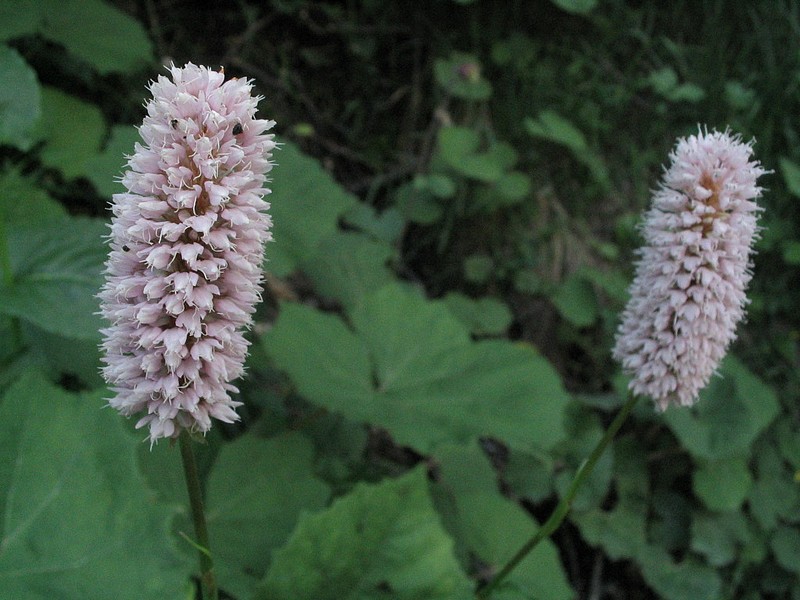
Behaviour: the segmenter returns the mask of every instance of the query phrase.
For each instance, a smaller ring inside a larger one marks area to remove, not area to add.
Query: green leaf
[[[378,213],[372,205],[359,202],[343,215],[345,223],[356,228],[375,239],[390,244],[395,244],[403,234],[406,223],[400,211],[395,207],[390,207]]]
[[[391,273],[386,265],[393,252],[392,248],[363,234],[351,232],[337,232],[320,244],[317,253],[309,260],[302,263],[302,268],[313,280],[317,292],[340,301],[346,307],[355,306],[365,296],[392,281]]]
[[[492,87],[489,81],[482,77],[480,62],[472,55],[454,52],[449,59],[437,59],[434,64],[434,75],[436,82],[450,94],[458,98],[474,101],[488,100],[492,94]]]
[[[453,555],[453,542],[442,529],[429,497],[424,469],[418,469],[403,477],[373,485],[362,484],[321,513],[303,516],[285,547],[275,552],[271,568],[254,596],[254,600],[353,600],[387,598],[399,600],[466,600],[472,596],[470,583]]]
[[[126,190],[119,180],[125,169],[127,161],[126,157],[134,152],[134,143],[141,142],[141,138],[136,127],[125,125],[115,125],[111,131],[111,135],[102,152],[88,159],[86,165],[86,174],[100,194],[110,198],[115,193],[121,193]]]
[[[427,186],[431,193],[438,198],[450,198],[454,196],[456,192],[456,184],[451,178],[445,175],[432,175],[427,178]]]
[[[611,185],[607,169],[601,157],[591,149],[583,133],[568,120],[551,110],[545,110],[540,112],[536,120],[526,117],[523,123],[526,130],[532,136],[561,145],[569,149],[575,158],[589,169],[595,181],[605,189],[609,189]]]
[[[783,525],[770,537],[770,545],[777,561],[783,568],[800,576],[800,528]]]
[[[644,553],[637,558],[642,566],[642,572],[648,584],[665,600],[718,600],[721,594],[722,582],[720,574],[714,569],[703,564],[693,557],[684,558],[680,563],[674,562],[669,554],[661,548],[650,546]]]
[[[448,500],[441,503],[445,523],[452,523],[451,527],[470,557],[477,557],[492,571],[498,571],[525,542],[533,536],[538,526],[520,506],[501,495],[497,485],[497,476],[487,458],[474,442],[467,447],[445,446],[437,450],[436,457],[439,475],[439,493]],[[563,600],[573,597],[555,545],[546,538],[517,566],[501,589],[525,591],[521,598],[535,598],[539,600]]]
[[[701,394],[698,402],[692,409],[674,408],[665,412],[664,419],[686,449],[696,457],[708,460],[714,460],[746,454],[750,445],[764,428],[769,425],[778,412],[778,402],[774,392],[731,354],[721,364],[720,373],[723,377],[715,377]]]
[[[33,140],[32,136],[35,124],[41,113],[40,87],[35,72],[15,50],[4,45],[0,45],[0,144],[12,145],[25,151],[30,147]],[[3,23],[1,15],[0,23]]]
[[[41,0],[0,0],[0,41],[6,41],[19,37],[34,34],[37,30],[44,7]]]
[[[749,541],[750,535],[748,529],[746,518],[741,512],[734,512],[711,515],[713,514],[698,512],[693,515],[691,529],[691,549],[703,555],[711,566],[719,568],[732,563],[737,557],[737,542],[742,541]]]
[[[438,148],[442,158],[448,165],[458,165],[466,157],[476,152],[480,145],[480,136],[477,131],[466,127],[456,126],[447,126],[441,128],[438,133]]]
[[[465,441],[481,435],[495,436],[515,446],[549,448],[563,436],[563,410],[568,398],[554,369],[530,347],[502,341],[471,342],[468,332],[441,302],[431,302],[397,285],[390,285],[367,297],[351,314],[354,331],[348,330],[339,319],[302,306],[285,305],[272,330],[265,337],[266,348],[281,368],[287,371],[303,395],[311,401],[341,413],[351,420],[369,422],[388,429],[399,444],[408,444],[425,452],[444,441]]]
[[[577,327],[587,327],[592,325],[597,319],[599,315],[599,309],[596,296],[590,282],[578,274],[573,274],[568,277],[556,290],[552,297],[552,301],[561,315],[568,321]]]
[[[104,221],[81,218],[71,218],[28,228],[15,228],[8,232],[13,275],[13,283],[9,286],[0,286],[0,313],[26,320],[47,331],[59,335],[89,340],[99,340],[99,330],[104,323],[97,314],[98,303],[95,297],[102,283],[102,271],[106,253],[102,240],[108,230]]]
[[[289,537],[302,511],[315,511],[323,509],[329,496],[328,487],[313,476],[314,447],[308,439],[300,433],[287,433],[267,440],[249,434],[223,446],[209,475],[207,487],[207,517],[210,537],[213,541],[215,566],[220,572],[219,580],[225,588],[240,597],[245,597],[266,572],[272,550],[284,544]]]
[[[481,283],[485,282],[490,278],[495,268],[493,259],[489,256],[481,254],[466,257],[463,264],[464,274],[465,278],[472,283]]]
[[[6,223],[12,224],[16,227],[25,227],[34,226],[42,222],[64,219],[67,215],[65,208],[59,203],[51,198],[47,192],[36,184],[32,178],[25,176],[15,167],[0,173],[0,219],[4,219]]]
[[[450,292],[443,299],[453,314],[475,335],[494,335],[503,334],[511,323],[513,316],[507,305],[501,301],[488,297],[473,299],[456,292]]]
[[[702,461],[693,474],[693,483],[694,491],[709,509],[716,511],[730,511],[737,510],[745,500],[753,483],[753,479],[745,459],[735,457],[714,461]]]
[[[87,162],[97,154],[100,148],[100,144],[105,132],[105,123],[101,112],[95,105],[89,104],[53,88],[46,87],[42,89],[42,117],[36,127],[36,136],[46,142],[40,156],[43,163],[47,166],[61,170],[67,179],[87,175]]]
[[[130,72],[144,66],[153,60],[153,47],[147,34],[140,22],[106,2],[99,0],[43,0],[41,20],[38,25],[40,34],[47,39],[60,43],[70,52],[88,63],[102,74],[113,72]]]
[[[800,167],[796,163],[785,157],[780,157],[779,162],[780,170],[787,188],[792,195],[796,197],[800,197]]]
[[[770,530],[776,527],[780,519],[795,519],[800,512],[800,486],[797,485],[794,474],[786,465],[778,449],[771,443],[762,443],[754,455],[756,462],[755,468],[756,474],[755,482],[748,497],[748,505],[751,513],[758,523],[766,530]]]
[[[177,558],[168,526],[174,510],[154,503],[134,460],[139,443],[126,433],[115,410],[103,409],[103,399],[97,394],[73,395],[53,386],[31,372],[11,387],[0,403],[0,583],[3,597],[25,600],[105,598],[112,589],[115,600],[151,600],[183,597],[190,569]]]
[[[498,194],[506,201],[505,204],[514,204],[522,200],[529,194],[531,187],[531,182],[529,177],[523,173],[516,171],[512,171],[502,175],[496,184]]]
[[[316,255],[319,245],[338,229],[337,218],[357,204],[356,198],[343,189],[330,175],[322,169],[317,161],[305,155],[292,143],[281,141],[280,150],[274,155],[278,166],[275,170],[272,193],[268,198],[274,223],[273,232],[275,243],[268,245],[266,252],[268,260],[267,269],[277,277],[285,277],[299,268],[300,264]]]

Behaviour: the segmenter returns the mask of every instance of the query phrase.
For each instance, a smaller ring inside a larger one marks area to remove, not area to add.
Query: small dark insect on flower
[[[126,245],[123,245],[121,249],[125,252],[127,252],[131,249]]]
[[[170,122],[172,128],[175,129],[176,129],[178,124],[178,120],[176,119],[172,119]]]
[[[236,123],[232,130],[232,134],[235,136],[240,134],[243,133],[243,127],[240,123]]]

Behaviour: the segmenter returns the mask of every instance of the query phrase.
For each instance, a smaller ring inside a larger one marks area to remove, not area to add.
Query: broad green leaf
[[[362,202],[358,202],[342,216],[346,224],[357,228],[363,233],[388,244],[395,244],[401,237],[406,225],[404,217],[396,207],[390,207],[378,213],[374,207]]]
[[[266,250],[268,260],[267,269],[276,276],[283,277],[297,270],[301,263],[312,258],[316,254],[319,244],[337,230],[338,217],[357,204],[356,198],[347,192],[326,172],[322,169],[317,161],[299,151],[295,145],[289,142],[281,142],[280,150],[275,153],[275,160],[279,167],[275,169],[274,179],[271,184],[272,194],[267,197],[272,206],[270,210],[274,223],[273,234],[275,243],[269,244]]]
[[[4,597],[16,600],[79,600],[108,597],[110,589],[115,600],[141,600],[183,597],[191,568],[178,559],[168,527],[174,510],[154,503],[134,460],[139,442],[125,432],[120,417],[112,410],[103,408],[104,402],[99,394],[72,395],[48,383],[35,373],[29,373],[10,389],[0,403],[0,588]]]
[[[61,336],[92,340],[99,339],[99,330],[104,323],[97,314],[98,303],[95,297],[102,283],[102,271],[106,253],[102,238],[108,231],[104,221],[81,218],[70,218],[28,228],[15,228],[8,232],[13,276],[13,283],[9,286],[0,285],[0,312],[31,322],[44,330]]]
[[[476,335],[496,335],[504,333],[511,323],[513,316],[507,305],[501,301],[488,297],[473,299],[456,292],[450,292],[443,299],[451,311],[462,324],[469,328],[470,332]]]
[[[529,194],[531,187],[531,181],[529,177],[523,173],[516,171],[504,173],[496,183],[496,188],[498,193],[504,200],[504,204],[516,203],[524,198]]]
[[[551,299],[562,317],[577,327],[588,327],[596,321],[599,315],[599,309],[594,289],[588,280],[576,273],[568,277],[556,290]]]
[[[491,276],[495,268],[494,260],[490,256],[482,254],[476,254],[465,258],[463,265],[464,275],[467,280],[474,283],[482,283],[488,280]]]
[[[465,157],[475,153],[478,149],[480,144],[480,136],[477,131],[466,127],[456,126],[447,126],[441,128],[438,133],[438,148],[442,158],[447,164],[451,166],[459,164]]]
[[[605,189],[610,189],[610,181],[607,169],[601,157],[591,149],[583,133],[570,121],[551,110],[544,110],[538,114],[537,119],[525,118],[523,123],[526,130],[532,136],[562,145],[569,149],[575,158],[589,169],[595,181]]]
[[[126,125],[115,125],[111,131],[111,135],[102,152],[88,159],[86,166],[86,174],[100,194],[110,198],[115,193],[121,193],[126,190],[119,180],[123,173],[127,162],[126,156],[131,155],[134,151],[134,143],[141,142],[141,138],[136,127]]]
[[[691,549],[703,555],[711,566],[719,568],[729,564],[735,560],[737,551],[737,542],[736,527],[744,527],[744,516],[737,512],[725,513],[718,515],[699,512],[693,515],[691,529]]]
[[[452,178],[440,174],[438,175],[432,175],[426,179],[428,189],[436,198],[450,198],[454,196],[456,192],[456,185]]]
[[[392,284],[367,297],[351,314],[354,331],[349,331],[339,319],[302,306],[285,305],[273,329],[265,337],[266,348],[281,368],[287,371],[304,396],[355,421],[365,421],[388,429],[398,443],[410,445],[425,452],[444,441],[465,441],[483,435],[496,437],[520,448],[551,448],[563,435],[563,410],[568,398],[557,375],[548,362],[529,347],[502,341],[472,342],[465,327],[454,318],[443,302],[430,302],[411,291]]]
[[[454,52],[449,59],[437,59],[434,64],[434,76],[437,83],[453,96],[467,100],[480,101],[489,99],[493,93],[491,83],[482,77],[480,62],[472,55]]]
[[[698,402],[692,409],[674,408],[665,412],[664,419],[686,449],[696,457],[711,460],[746,455],[750,446],[762,430],[769,425],[778,412],[778,403],[774,392],[733,356],[729,355],[723,362],[720,369],[721,377],[715,377],[701,394]]]
[[[661,548],[650,546],[636,559],[642,566],[642,574],[649,585],[665,600],[719,600],[722,586],[721,576],[715,569],[703,564],[691,555],[676,563],[669,554]]]
[[[780,170],[787,188],[792,195],[796,197],[800,197],[800,167],[796,163],[785,157],[780,157],[779,162]]]
[[[520,506],[501,495],[498,489],[497,476],[487,458],[474,442],[467,447],[445,446],[437,450],[435,458],[438,468],[439,482],[434,489],[446,500],[439,503],[443,518],[467,552],[466,558],[477,557],[492,571],[498,571],[511,557],[538,529],[537,524]],[[520,598],[535,598],[539,600],[569,600],[575,595],[568,584],[555,544],[546,538],[518,565],[502,588],[524,592]]]
[[[105,130],[105,123],[101,112],[97,107],[53,88],[46,87],[42,89],[42,116],[37,125],[36,136],[46,142],[40,156],[43,163],[47,166],[61,170],[65,177],[70,178],[87,175],[87,162],[98,153]]]
[[[139,21],[102,0],[43,0],[42,18],[39,24],[39,32],[43,37],[61,44],[70,52],[85,61],[102,74],[113,72],[130,72],[146,65],[153,60],[153,48],[146,31]]]
[[[41,0],[0,0],[0,41],[6,41],[19,37],[33,34],[37,31],[44,7]]]
[[[210,537],[213,541],[215,565],[225,588],[240,597],[245,597],[266,572],[271,552],[287,541],[302,511],[317,511],[323,509],[329,497],[329,488],[312,474],[314,449],[308,438],[298,433],[286,433],[270,439],[260,439],[253,435],[245,435],[222,447],[208,478],[206,503]]]
[[[471,598],[471,585],[453,555],[453,542],[442,529],[430,499],[424,469],[418,469],[403,477],[373,485],[360,484],[350,493],[334,502],[330,508],[317,514],[303,516],[287,544],[276,552],[266,578],[255,593],[254,600],[360,600],[386,598],[398,600],[464,600]]]
[[[46,191],[37,185],[35,181],[29,177],[22,175],[19,170],[12,168],[0,173],[0,219],[4,219],[7,224],[11,224],[15,227],[24,227],[33,226],[48,221],[65,219],[67,213],[63,205],[52,199]]]
[[[755,461],[755,482],[750,491],[748,498],[748,505],[751,513],[757,522],[766,530],[774,529],[781,519],[795,519],[800,512],[800,488],[791,469],[787,467],[778,449],[771,443],[761,443],[754,455]]]
[[[346,307],[353,307],[365,296],[392,281],[391,273],[386,265],[393,251],[387,244],[374,240],[363,234],[351,232],[336,232],[321,243],[315,255],[301,265],[303,271],[309,275],[313,281],[317,292],[340,301]]]
[[[702,461],[693,474],[693,487],[695,492],[708,508],[715,511],[730,511],[737,510],[745,500],[752,486],[753,480],[746,460],[741,458],[729,458],[716,461]]]
[[[588,145],[582,132],[568,120],[551,110],[546,110],[539,113],[537,120],[526,118],[524,122],[525,128],[530,135],[566,146],[574,152],[579,153],[588,150]]]
[[[35,72],[15,50],[4,45],[0,45],[0,145],[11,145],[26,151],[31,145],[34,126],[41,113],[40,88]],[[0,24],[3,18],[0,14]]]
[[[52,381],[58,381],[65,375],[75,379],[83,385],[90,389],[95,389],[106,385],[98,368],[101,363],[101,352],[95,336],[90,339],[82,339],[54,334],[28,322],[23,328],[26,345],[29,351],[36,356]]]
[[[770,538],[770,545],[777,561],[783,568],[800,576],[800,528],[785,525],[781,525],[778,529]]]

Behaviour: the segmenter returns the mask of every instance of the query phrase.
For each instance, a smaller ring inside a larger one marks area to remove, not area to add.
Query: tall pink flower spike
[[[641,250],[629,302],[623,313],[613,354],[632,378],[629,386],[634,394],[650,396],[661,411],[671,404],[689,406],[695,403],[701,389],[706,386],[735,337],[736,326],[743,317],[747,300],[745,290],[751,278],[752,244],[757,233],[757,214],[761,209],[754,201],[763,191],[756,184],[757,178],[766,172],[757,161],[752,161],[752,143],[743,143],[737,135],[699,130],[698,135],[679,140],[670,157],[672,162],[652,200],[642,229],[646,244]]]
[[[255,118],[258,97],[251,96],[251,81],[234,78],[225,81],[223,73],[189,63],[183,67],[169,66],[171,77],[161,76],[149,86],[154,98],[146,104],[147,114],[139,131],[145,145],[136,144],[122,182],[129,192],[113,195],[109,259],[106,264],[106,282],[100,294],[102,315],[112,324],[103,330],[104,376],[114,394],[108,403],[127,416],[144,411],[136,427],[148,426],[151,444],[160,438],[177,437],[182,429],[205,433],[211,428],[212,417],[228,423],[238,419],[230,393],[239,391],[230,382],[241,376],[248,346],[242,331],[250,326],[255,303],[260,299],[264,242],[271,240],[265,182],[272,165],[273,135],[265,134],[275,122]]]

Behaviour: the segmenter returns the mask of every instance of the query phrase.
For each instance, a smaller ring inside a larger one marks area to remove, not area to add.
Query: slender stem
[[[489,583],[477,592],[476,597],[481,600],[487,599],[498,586],[531,551],[544,539],[548,537],[557,529],[569,512],[574,498],[582,484],[592,471],[595,465],[622,425],[638,400],[638,396],[631,393],[623,406],[599,442],[590,455],[579,468],[569,488],[558,504],[549,518],[536,532],[531,539],[522,546]]]
[[[179,436],[179,440],[184,471],[190,503],[199,555],[202,587],[207,591],[208,600],[218,600],[218,592],[215,575],[213,569],[213,562],[210,550],[208,531],[205,518],[202,496],[202,491],[190,435],[187,431],[183,430]]]

